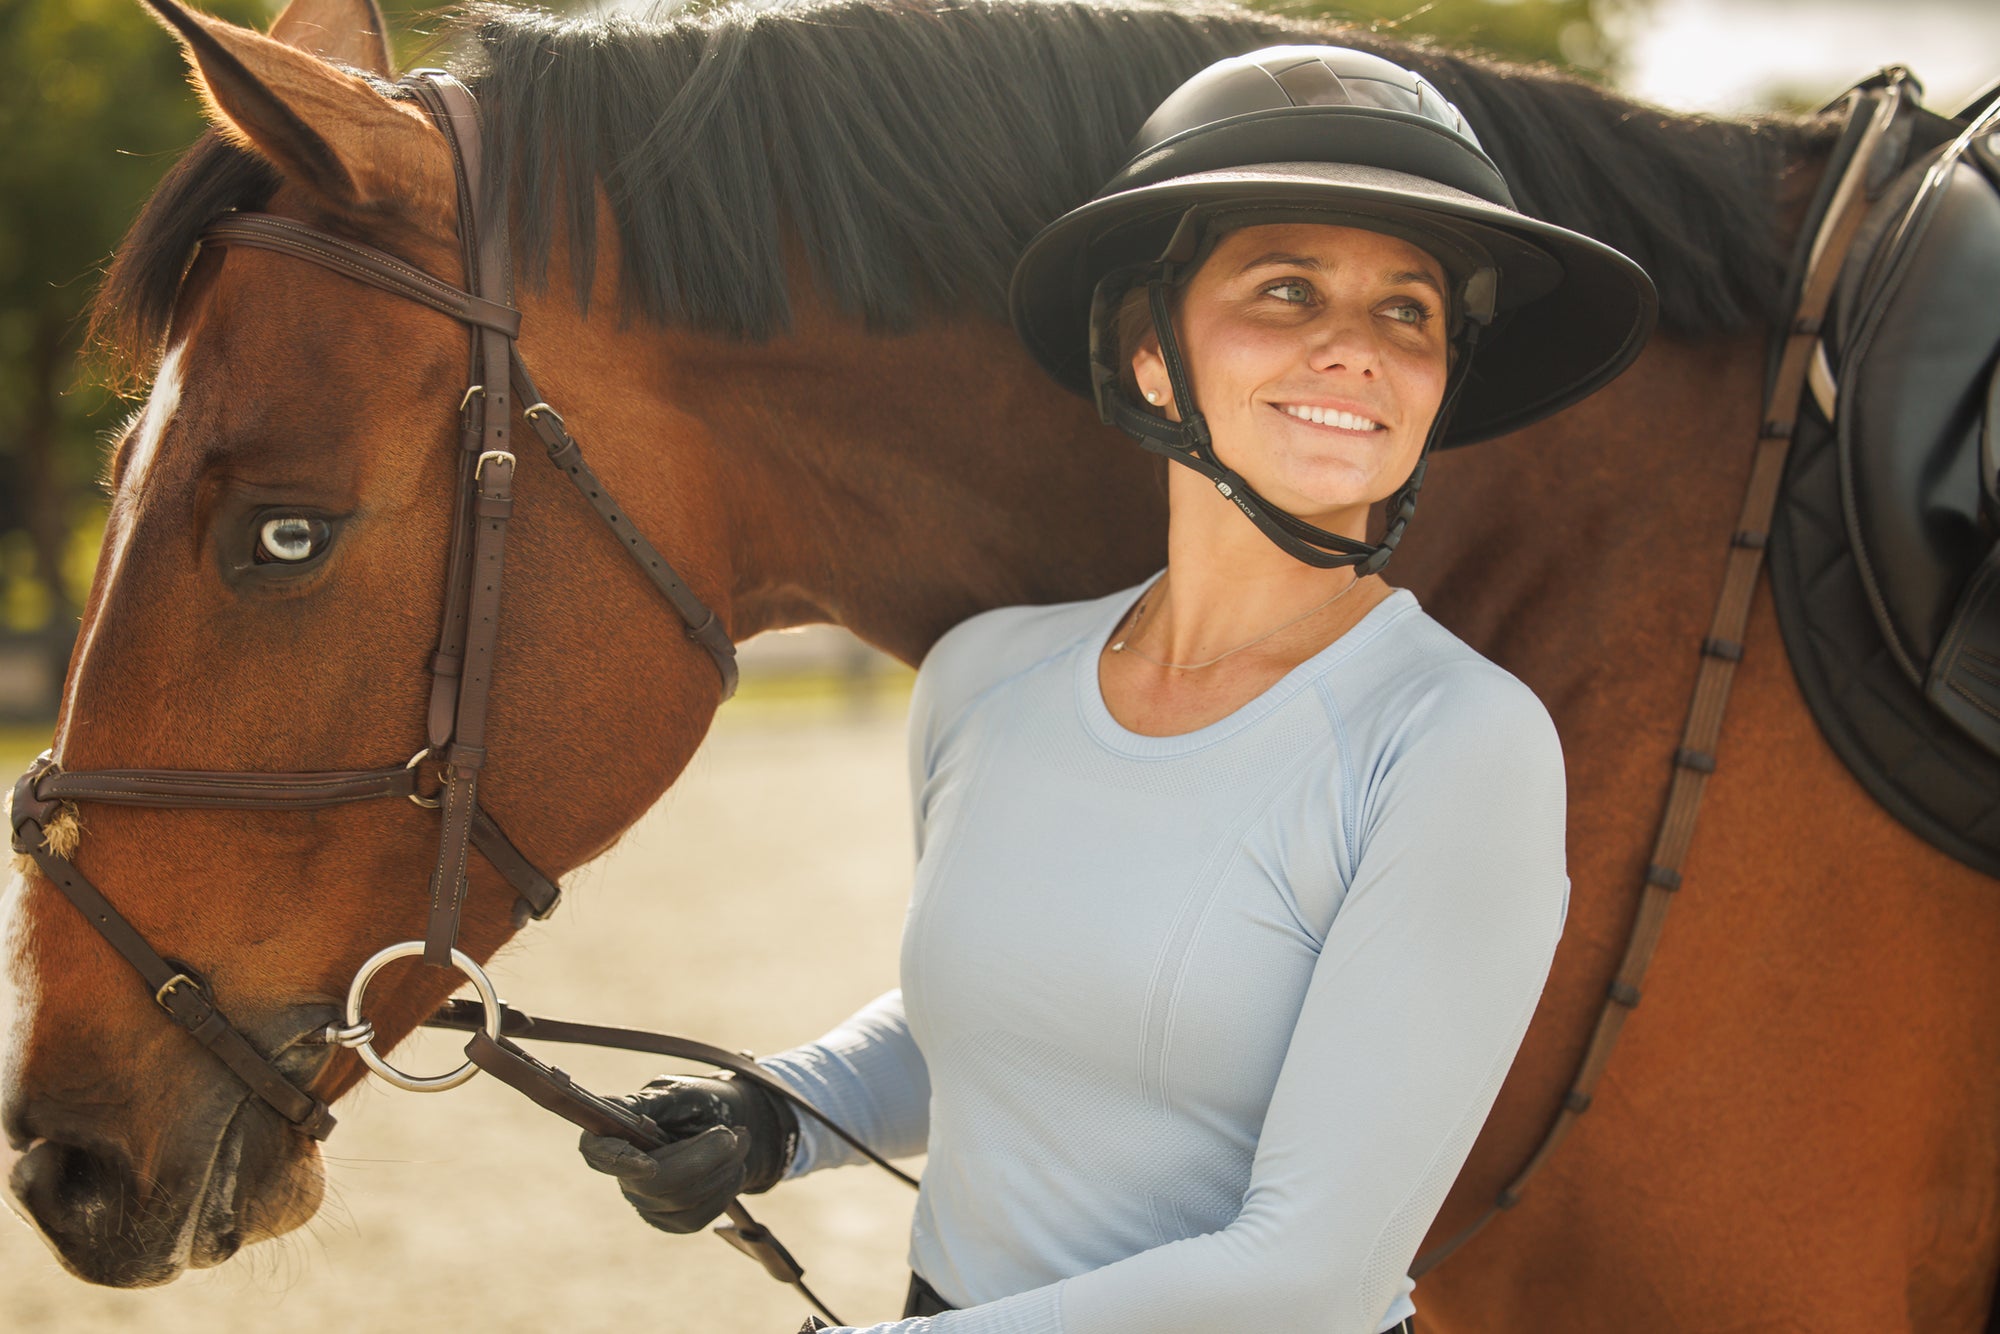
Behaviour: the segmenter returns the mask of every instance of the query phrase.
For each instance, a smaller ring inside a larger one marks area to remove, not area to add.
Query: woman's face
[[[1180,294],[1176,325],[1197,405],[1206,417],[1217,457],[1273,504],[1303,518],[1332,515],[1383,500],[1409,476],[1439,407],[1447,376],[1446,276],[1435,258],[1408,242],[1375,232],[1326,224],[1290,223],[1241,228],[1224,236]],[[1172,394],[1156,337],[1149,332],[1133,356],[1139,388],[1169,406]]]

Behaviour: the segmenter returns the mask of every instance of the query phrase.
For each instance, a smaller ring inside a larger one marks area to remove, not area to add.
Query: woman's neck
[[[1392,591],[1379,577],[1370,577],[1346,593],[1356,579],[1350,566],[1328,570],[1308,566],[1275,546],[1205,479],[1185,468],[1170,471],[1171,513],[1166,576],[1148,599],[1143,624],[1126,628],[1143,639],[1143,652],[1169,663],[1201,662],[1245,645],[1295,617],[1304,617],[1260,644],[1270,654],[1302,660],[1336,637]],[[1318,519],[1331,530],[1359,538],[1364,536],[1365,508],[1339,519]]]

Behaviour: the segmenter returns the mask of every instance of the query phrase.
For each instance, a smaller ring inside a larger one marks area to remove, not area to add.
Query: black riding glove
[[[678,1235],[699,1231],[717,1218],[735,1196],[766,1192],[782,1178],[796,1150],[798,1118],[787,1101],[745,1080],[725,1078],[660,1078],[616,1101],[651,1119],[672,1142],[649,1152],[618,1138],[583,1133],[578,1147],[590,1167],[618,1178],[625,1197],[650,1225]]]

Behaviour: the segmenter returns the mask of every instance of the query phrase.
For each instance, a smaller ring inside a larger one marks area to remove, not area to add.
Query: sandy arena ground
[[[122,1292],[90,1287],[64,1274],[30,1230],[0,1209],[0,1329],[88,1334],[145,1329],[151,1334],[247,1334],[251,1331],[643,1331],[653,1334],[792,1334],[807,1307],[715,1236],[667,1237],[640,1223],[609,1180],[582,1166],[567,1126],[488,1079],[449,1093],[417,1096],[374,1083],[347,1098],[329,1150],[329,1202],[310,1228],[155,1291]],[[678,786],[608,857],[575,875],[558,918],[519,937],[491,968],[503,995],[536,1013],[667,1030],[761,1053],[814,1037],[893,984],[911,851],[900,701],[884,700],[871,718],[728,710]],[[750,1202],[807,1267],[807,1281],[846,1319],[866,1324],[900,1314],[912,1192],[878,1171],[849,1168],[818,1175]],[[543,1046],[541,1052],[602,1093],[633,1089],[655,1071],[654,1059]],[[441,1036],[407,1045],[397,1057],[410,1070],[443,1069],[453,1055]]]

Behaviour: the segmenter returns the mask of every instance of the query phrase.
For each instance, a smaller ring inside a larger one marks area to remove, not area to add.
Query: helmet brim
[[[1657,297],[1650,279],[1634,261],[1602,243],[1423,177],[1376,167],[1334,162],[1283,162],[1188,174],[1099,197],[1054,221],[1030,242],[1014,271],[1009,301],[1016,329],[1031,353],[1064,386],[1091,396],[1090,317],[1095,287],[1104,276],[1169,258],[1169,245],[1186,242],[1188,216],[1320,222],[1386,232],[1418,244],[1457,277],[1484,256],[1498,272],[1498,316],[1481,337],[1470,373],[1440,447],[1450,448],[1517,430],[1565,408],[1610,381],[1635,359],[1656,322]]]

